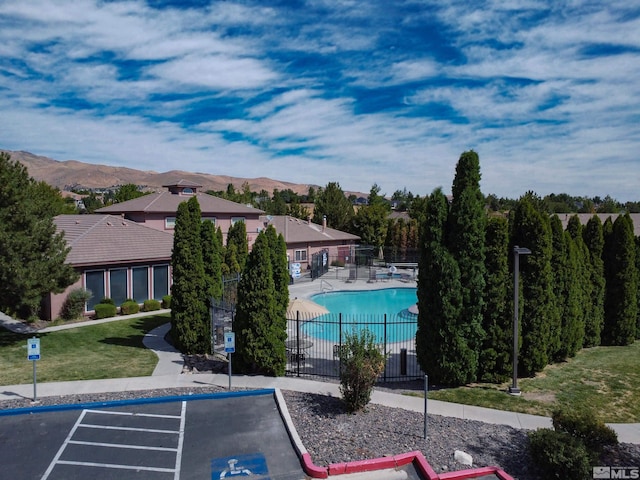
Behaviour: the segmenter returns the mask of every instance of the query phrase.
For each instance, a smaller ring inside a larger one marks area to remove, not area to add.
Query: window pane
[[[87,311],[94,310],[94,306],[104,298],[105,294],[104,275],[104,271],[92,271],[85,273],[85,281],[86,289],[92,293],[91,298],[87,302]]]
[[[118,270],[110,270],[110,298],[115,302],[116,306],[120,305],[128,298],[127,291],[127,270],[123,269]]]
[[[153,267],[153,298],[161,301],[163,296],[168,295],[169,291],[168,287],[169,283],[168,266],[157,266]]]
[[[133,297],[136,302],[142,303],[149,298],[148,281],[148,268],[146,267],[133,268]]]
[[[165,228],[168,229],[174,229],[175,227],[175,221],[176,221],[175,217],[166,217],[165,220]]]

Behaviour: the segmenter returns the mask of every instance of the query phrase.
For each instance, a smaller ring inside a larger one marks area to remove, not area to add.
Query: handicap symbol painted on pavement
[[[269,480],[268,471],[266,460],[261,453],[240,455],[230,457],[211,459],[211,480],[225,479],[241,477],[256,477],[262,479]]]

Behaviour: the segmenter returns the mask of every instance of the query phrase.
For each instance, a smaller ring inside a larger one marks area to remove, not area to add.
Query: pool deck
[[[316,294],[325,292],[348,291],[359,291],[376,290],[392,288],[416,288],[418,283],[414,280],[409,280],[398,278],[381,279],[377,281],[369,281],[366,279],[360,279],[348,281],[336,278],[325,279],[322,278],[311,281],[302,281],[289,286],[290,297],[309,298]]]

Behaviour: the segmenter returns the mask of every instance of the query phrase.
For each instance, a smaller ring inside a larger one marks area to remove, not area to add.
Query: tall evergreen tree
[[[425,220],[421,230],[418,289],[418,303],[419,311],[416,338],[416,349],[418,362],[423,370],[428,373],[432,382],[437,384],[458,385],[474,381],[477,374],[477,356],[464,334],[465,325],[461,325],[462,300],[459,269],[456,261],[444,246],[445,226],[448,213],[448,203],[441,189],[436,189],[431,195],[427,205]]]
[[[286,318],[281,314],[276,297],[270,249],[265,232],[260,232],[247,259],[247,264],[238,286],[238,299],[234,324],[236,334],[236,353],[234,357],[238,372],[245,373],[255,373],[279,376],[284,375],[286,363]]]
[[[274,281],[274,289],[276,301],[279,309],[278,314],[285,318],[289,303],[289,275],[287,257],[287,247],[283,235],[277,233],[273,225],[269,225],[265,231],[269,247],[271,254],[272,270]]]
[[[227,249],[234,244],[235,248],[235,257],[241,271],[243,270],[246,262],[249,251],[248,250],[248,243],[246,225],[243,221],[236,222],[229,228],[227,236]],[[229,266],[233,272],[233,268],[230,264]]]
[[[613,231],[609,238],[607,243],[610,249],[605,260],[606,283],[605,302],[605,320],[602,335],[602,342],[606,345],[627,345],[634,342],[637,317],[637,275],[635,253],[635,244],[632,221],[628,214],[618,216],[613,225]]]
[[[479,353],[484,335],[482,327],[482,314],[484,301],[485,275],[485,239],[486,217],[484,209],[484,199],[480,189],[480,169],[479,158],[476,152],[468,151],[461,155],[456,167],[456,173],[452,187],[453,198],[447,221],[446,247],[458,264],[460,275],[462,302],[461,318],[459,323],[462,330],[460,333],[474,351],[471,368],[477,369]]]
[[[519,373],[528,376],[540,371],[549,363],[548,350],[550,327],[551,308],[553,308],[553,300],[551,262],[551,241],[550,222],[548,214],[539,210],[544,203],[534,194],[528,191],[518,202],[513,212],[512,244],[531,249],[531,255],[521,256],[520,269],[522,284],[522,290],[519,315],[522,335],[522,346],[519,356]]]
[[[640,339],[640,236],[635,237],[636,255],[637,294],[637,310],[636,333],[636,339]]]
[[[55,206],[60,204],[60,195],[56,190],[36,181],[28,175],[26,167],[16,161],[12,161],[9,154],[0,152],[0,245],[0,310],[25,319],[35,318],[39,315],[42,297],[49,293],[60,293],[77,280],[78,275],[66,261],[69,249],[63,234],[56,232],[53,216],[58,213]]]
[[[592,306],[591,298],[593,293],[593,287],[591,283],[592,274],[589,250],[584,241],[583,227],[577,215],[573,215],[568,222],[567,229],[567,233],[573,241],[573,247],[575,247],[575,252],[568,252],[574,254],[575,269],[570,288],[576,291],[572,292],[576,299],[576,321],[571,330],[572,334],[570,338],[569,356],[573,356],[583,346],[586,328],[586,321],[592,314],[591,310]]]
[[[313,221],[321,225],[324,217],[326,217],[327,225],[331,228],[343,231],[350,231],[351,227],[351,223],[354,215],[353,206],[346,197],[338,182],[329,182],[325,188],[320,190],[316,195],[314,207],[314,214]]]
[[[510,300],[512,296],[508,264],[509,250],[509,234],[508,221],[503,217],[490,217],[487,222],[485,240],[485,263],[486,267],[485,294],[485,301],[483,307],[483,328],[485,336],[479,358],[479,380],[487,382],[500,382],[509,377],[511,371],[512,361],[513,329]]]
[[[548,352],[549,358],[560,361],[566,359],[568,350],[565,334],[567,330],[567,322],[572,323],[577,314],[575,303],[568,304],[570,290],[576,291],[572,286],[575,267],[571,262],[569,251],[572,246],[568,245],[570,238],[566,236],[561,221],[557,215],[553,215],[550,220],[552,243],[551,271],[553,277],[552,286],[554,306],[550,311]],[[571,321],[567,315],[571,315]],[[573,301],[577,300],[574,295]]]
[[[222,296],[222,253],[221,251],[222,247],[219,242],[219,238],[216,233],[216,226],[209,220],[205,220],[201,226],[201,244],[204,270],[205,274],[205,293],[207,300],[211,299],[220,300]]]
[[[583,233],[583,239],[589,253],[591,295],[589,299],[590,306],[588,314],[585,318],[585,335],[583,345],[585,347],[591,347],[600,345],[602,328],[604,321],[604,296],[605,288],[604,265],[602,258],[603,254],[604,242],[602,223],[597,215],[593,215],[587,223]]]
[[[205,287],[205,276],[201,244],[201,210],[196,196],[179,204],[176,216],[172,257],[172,266],[173,274],[171,315],[172,337],[178,349],[187,354],[196,354],[211,353],[211,334]]]

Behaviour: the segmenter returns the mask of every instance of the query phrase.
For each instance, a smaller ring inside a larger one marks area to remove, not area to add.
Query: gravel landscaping
[[[527,452],[527,438],[526,431],[504,426],[433,415],[428,416],[428,440],[423,439],[424,421],[422,414],[405,410],[370,404],[365,411],[357,414],[345,414],[340,398],[296,392],[282,391],[288,409],[300,437],[316,465],[323,466],[333,463],[367,459],[420,450],[437,472],[443,472],[469,468],[454,461],[454,450],[462,450],[473,456],[474,467],[493,465],[499,466],[516,478],[522,480],[541,480]],[[227,391],[218,387],[156,390],[40,398],[39,405],[49,405],[120,400],[124,399],[217,392]],[[602,465],[625,466],[640,466],[640,445],[622,444],[607,453]],[[0,409],[31,407],[31,400],[25,398],[0,402]]]

